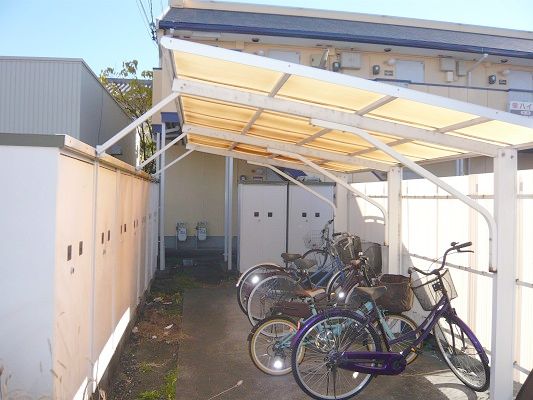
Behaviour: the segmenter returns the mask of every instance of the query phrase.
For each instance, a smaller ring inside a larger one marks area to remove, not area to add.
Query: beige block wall
[[[165,236],[176,236],[176,225],[178,221],[187,223],[187,236],[196,236],[195,226],[198,221],[208,221],[208,236],[224,236],[225,198],[225,157],[198,152],[194,152],[183,160],[166,170],[165,201]],[[265,178],[264,174],[258,174],[255,166],[250,165],[243,161],[234,159],[233,184],[233,233],[237,236],[238,206],[238,183],[240,175],[245,175],[249,180],[253,176],[261,175]],[[167,164],[186,151],[185,147],[180,144],[171,147],[166,154]]]

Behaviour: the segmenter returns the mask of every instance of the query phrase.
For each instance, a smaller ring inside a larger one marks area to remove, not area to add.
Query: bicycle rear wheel
[[[293,351],[291,356],[293,375],[300,388],[308,395],[315,399],[330,399],[343,400],[351,398],[364,389],[372,379],[373,375],[350,371],[337,366],[337,361],[340,353],[347,351],[381,351],[381,343],[378,335],[373,326],[367,323],[354,313],[347,311],[340,311],[332,315],[324,314],[312,324],[304,328],[301,334],[293,345]],[[302,361],[298,360],[302,351],[304,351]]]
[[[326,266],[329,258],[328,252],[322,249],[311,249],[304,253],[301,257],[304,259],[316,261],[316,265],[308,272],[312,274],[320,270]]]
[[[328,300],[335,300],[339,304],[344,304],[347,295],[350,290],[355,286],[359,286],[361,282],[361,277],[359,273],[355,268],[351,267],[345,267],[342,271],[338,271],[330,280],[326,288],[326,292],[328,296]]]
[[[456,316],[450,316],[446,317],[441,317],[434,328],[433,333],[439,349],[445,361],[456,376],[467,386],[475,391],[484,391],[489,387],[490,379],[490,370],[488,362],[488,358],[483,348],[471,330]]]
[[[287,301],[294,297],[294,293],[300,286],[289,274],[279,274],[264,279],[255,286],[250,295],[247,302],[247,313],[249,321],[253,325],[269,316],[273,306],[282,301]]]
[[[247,314],[247,301],[254,287],[262,280],[279,272],[283,273],[284,271],[283,267],[273,264],[260,264],[246,270],[240,279],[237,289],[237,300],[239,307],[244,314]]]

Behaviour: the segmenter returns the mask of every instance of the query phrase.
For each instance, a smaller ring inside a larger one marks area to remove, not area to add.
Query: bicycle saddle
[[[302,255],[301,254],[291,253],[282,253],[281,256],[284,262],[286,262],[286,263],[294,261],[298,259],[301,259]]]
[[[317,264],[316,260],[312,260],[299,258],[299,259],[294,260],[294,263],[298,269],[305,270],[307,270],[311,268]]]
[[[384,286],[379,286],[377,287],[355,287],[356,292],[361,295],[372,298],[374,300],[375,300],[382,296],[386,292],[387,288]]]

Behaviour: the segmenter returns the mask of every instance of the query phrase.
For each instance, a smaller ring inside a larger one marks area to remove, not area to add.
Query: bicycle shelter
[[[188,152],[172,164],[194,151],[236,158],[271,167],[288,167],[322,174],[356,196],[362,197],[380,209],[386,226],[384,244],[388,246],[388,272],[401,273],[401,193],[402,167],[406,167],[435,184],[482,215],[489,227],[490,254],[487,268],[493,275],[491,370],[490,397],[496,399],[511,400],[513,391],[513,352],[515,317],[515,279],[517,214],[516,199],[517,150],[533,146],[533,120],[501,111],[408,89],[319,69],[163,36],[161,43],[166,58],[173,66],[172,93],[146,113],[97,149],[98,155],[103,155],[106,150],[168,104],[174,103],[182,123],[182,134],[166,145],[164,126],[157,152],[151,159],[161,156],[159,171],[161,191],[164,191],[165,164],[164,152],[178,141],[186,137]],[[424,162],[450,160],[469,157],[475,154],[494,158],[495,210],[489,210],[423,168]],[[366,170],[376,170],[388,172],[388,204],[386,208],[352,187],[348,181],[348,174]],[[347,209],[336,204],[336,220],[347,219]],[[227,248],[231,253],[231,228],[226,228]],[[164,261],[164,244],[160,249]],[[231,173],[227,163],[226,176]]]

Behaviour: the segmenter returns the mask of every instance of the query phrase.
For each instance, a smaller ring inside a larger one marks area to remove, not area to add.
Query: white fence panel
[[[489,250],[489,231],[486,221],[481,215],[425,179],[402,181],[402,239],[403,245],[402,270],[405,274],[410,265],[429,270],[431,261],[440,257],[451,241],[472,241],[475,254],[451,255],[447,261],[459,296],[453,303],[458,313],[473,329],[489,353],[491,348],[492,290],[492,274],[488,272]],[[533,307],[533,226],[533,170],[518,172],[519,191],[518,206],[519,210],[517,284],[517,333],[515,345],[516,361],[516,379],[522,382],[533,367],[533,343],[530,336],[533,331],[533,319],[530,314]],[[349,229],[365,240],[382,242],[384,238],[382,216],[378,210],[363,200],[351,198],[349,202]],[[492,212],[494,203],[494,174],[475,175],[443,178],[452,186],[475,199],[488,210]],[[387,182],[353,184],[357,189],[387,205]],[[420,319],[422,311],[415,307],[413,316]]]

